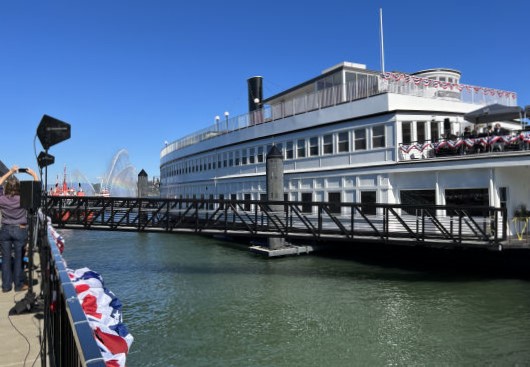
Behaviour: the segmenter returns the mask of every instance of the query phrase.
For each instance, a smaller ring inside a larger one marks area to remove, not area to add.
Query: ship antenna
[[[380,31],[380,50],[381,56],[380,54],[381,60],[380,58],[381,66],[381,70],[384,74],[385,71],[385,67],[384,50],[384,44],[383,25],[383,13],[382,8],[379,9]]]

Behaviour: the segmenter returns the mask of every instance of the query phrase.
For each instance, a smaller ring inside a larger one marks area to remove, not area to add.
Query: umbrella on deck
[[[464,119],[475,124],[488,123],[496,121],[522,119],[523,110],[520,106],[507,106],[499,104],[492,104],[468,113],[464,115]],[[530,106],[527,106],[527,111]]]

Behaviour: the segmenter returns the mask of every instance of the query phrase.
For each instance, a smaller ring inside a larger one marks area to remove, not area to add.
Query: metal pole
[[[380,33],[381,61],[381,68],[383,73],[385,72],[385,68],[384,49],[384,44],[383,25],[383,16],[382,9],[381,7],[379,12],[380,22]]]
[[[273,145],[266,157],[266,173],[267,195],[267,201],[284,201],[284,178],[283,155],[277,146]],[[268,244],[269,249],[274,250],[284,246],[284,239],[282,238],[269,237]],[[285,210],[283,205],[269,205],[273,216]]]

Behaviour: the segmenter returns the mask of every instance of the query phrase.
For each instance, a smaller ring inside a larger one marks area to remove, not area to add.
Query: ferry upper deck
[[[411,74],[373,72],[358,64],[343,63],[324,71],[320,76],[266,99],[261,98],[261,91],[252,89],[253,83],[259,86],[261,77],[251,78],[249,82],[249,112],[243,115],[216,121],[215,125],[168,144],[161,152],[161,196],[169,198],[195,198],[260,200],[266,192],[265,161],[267,153],[274,144],[283,153],[285,178],[285,200],[312,202],[322,201],[342,203],[415,203],[450,205],[462,203],[508,207],[511,214],[522,204],[530,202],[530,194],[522,184],[530,168],[530,131],[526,130],[524,111],[517,106],[517,93],[460,83],[461,72],[450,69],[430,69]],[[491,114],[489,119],[481,118],[494,109],[499,109],[507,114]],[[490,131],[497,124],[502,133]]]
[[[261,91],[249,91],[249,112],[241,115],[230,117],[226,114],[223,122],[220,118],[213,125],[167,144],[161,151],[161,165],[174,158],[172,152],[181,151],[177,156],[183,156],[214,147],[218,147],[258,137],[266,137],[272,133],[276,135],[292,131],[348,119],[355,119],[398,110],[427,111],[440,123],[449,118],[453,124],[459,120],[453,117],[464,114],[485,105],[498,104],[509,106],[517,106],[517,93],[489,88],[460,84],[460,72],[450,69],[430,69],[410,74],[390,72],[382,73],[367,70],[365,65],[344,62],[326,70],[319,76],[264,100],[258,98],[251,99],[252,95],[261,96]],[[209,144],[196,144],[212,140]],[[193,145],[194,149],[184,149]],[[447,116],[438,116],[443,112]]]

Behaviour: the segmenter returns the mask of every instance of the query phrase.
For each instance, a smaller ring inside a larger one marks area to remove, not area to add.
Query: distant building
[[[138,179],[137,186],[138,197],[147,197],[148,195],[148,175],[143,168],[138,175]]]

